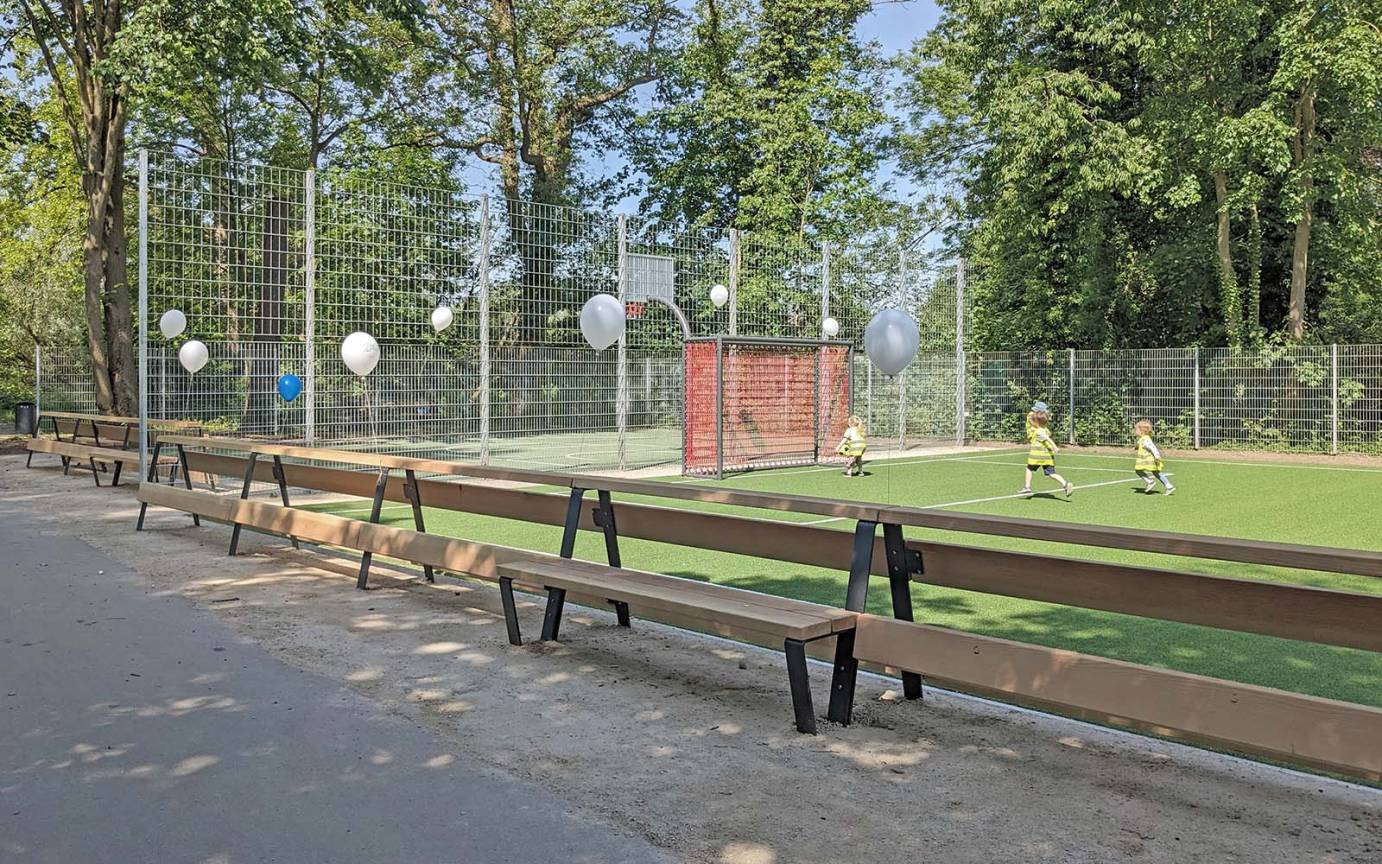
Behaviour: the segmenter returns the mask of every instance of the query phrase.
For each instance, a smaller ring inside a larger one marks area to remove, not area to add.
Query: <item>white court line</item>
[[[1111,472],[1129,474],[1133,474],[1134,469],[1130,468],[1126,469],[1117,469],[1097,467],[1073,465],[1066,462],[1059,466],[1059,470],[1073,470]],[[1026,462],[1001,462],[990,460],[979,460],[977,459],[972,461],[983,464],[1001,465],[1007,467],[1024,467]],[[1131,455],[1127,459],[1132,460]]]
[[[1041,492],[1034,492],[1030,493],[1019,493],[931,505],[921,505],[922,509],[932,509],[1005,500],[1018,498],[1035,497],[1036,495],[1049,494]],[[1106,481],[1098,483],[1073,486],[1073,490],[1087,489],[1115,485],[1129,485],[1134,478]],[[1055,494],[1061,490],[1052,490],[1051,494]]]
[[[1170,457],[1164,461],[1180,459],[1188,463],[1242,467],[1307,469],[1311,470],[1364,473],[1382,473],[1382,468],[1374,468],[1350,466],[1336,466],[1289,462],[1269,463],[1246,461],[1206,459],[1191,455]],[[1127,457],[1110,454],[1086,453],[1068,453],[1069,458],[1123,459]]]
[[[336,509],[336,507],[325,512],[336,514],[358,512],[371,512],[373,508],[371,504],[360,506],[354,506]],[[411,510],[411,505],[389,505],[381,507],[381,514],[383,511],[402,510]],[[324,506],[330,507],[332,505],[328,504]]]
[[[1047,493],[1038,491],[1034,493],[1020,493],[943,503],[918,505],[919,509],[937,509],[949,507],[1021,498],[1033,497]],[[1129,485],[1135,478],[1106,481],[1096,483],[1073,486],[1074,490],[1088,489],[1121,484]],[[802,525],[818,525],[838,521],[845,521],[847,517],[829,517],[824,519],[790,523]],[[1060,489],[1051,490],[1050,494],[1058,494]],[[1167,471],[1167,477],[1172,475]]]

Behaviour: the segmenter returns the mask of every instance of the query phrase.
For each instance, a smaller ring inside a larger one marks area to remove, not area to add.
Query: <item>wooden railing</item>
[[[920,674],[956,688],[1089,719],[1375,780],[1382,779],[1382,709],[912,623],[910,581],[1382,653],[1382,595],[1193,573],[901,537],[905,526],[1382,577],[1382,553],[1027,520],[630,479],[531,471],[244,440],[163,435],[159,446],[176,446],[192,470],[373,499],[375,522],[383,500],[416,503],[420,530],[422,506],[565,527],[561,552],[568,556],[580,530],[706,549],[846,571],[850,576],[841,607],[861,613],[855,655],[877,667],[902,671],[907,695],[920,695]],[[856,522],[853,533],[822,526],[614,499],[615,494],[828,516]],[[889,578],[895,620],[863,614],[870,574]],[[496,480],[557,487],[560,493],[491,485]],[[594,509],[582,505],[587,491],[599,496]],[[831,656],[832,645],[818,643],[821,656]]]

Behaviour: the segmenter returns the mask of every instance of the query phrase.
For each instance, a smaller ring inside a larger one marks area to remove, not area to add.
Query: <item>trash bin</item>
[[[36,425],[35,403],[25,401],[16,403],[14,407],[15,421],[15,429],[17,433],[33,435]]]

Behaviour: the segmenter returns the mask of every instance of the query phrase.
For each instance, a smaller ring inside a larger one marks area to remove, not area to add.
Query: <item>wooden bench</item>
[[[654,607],[678,615],[698,630],[709,632],[750,630],[783,640],[797,731],[814,735],[817,729],[807,670],[806,643],[834,636],[838,637],[835,654],[836,678],[852,677],[854,662],[851,651],[856,614],[818,604],[770,596],[714,584],[560,558],[556,561],[517,561],[499,566],[499,581],[510,643],[522,644],[513,596],[513,581],[539,586],[548,593],[541,637],[542,641],[557,641],[567,591],[595,595],[615,606],[620,625],[629,627],[629,606]],[[835,722],[848,723],[843,688],[833,686],[830,717]]]
[[[99,465],[111,466],[112,470],[110,486],[118,486],[123,467],[127,464],[137,469],[140,455],[136,452],[42,438],[32,438],[25,444],[30,458],[34,452],[56,455],[62,462],[64,475],[68,474],[73,460],[80,460],[88,463],[97,487],[101,486]]]
[[[603,533],[609,568],[618,575],[620,536],[849,572],[845,609],[859,622],[855,630],[806,643],[809,654],[828,660],[843,639],[854,639],[853,662],[902,676],[905,695],[920,696],[921,675],[947,686],[1063,714],[1374,780],[1382,779],[1382,710],[912,622],[910,581],[1362,650],[1382,651],[1382,595],[915,539],[903,539],[902,525],[1292,567],[1382,577],[1382,553],[1017,519],[592,476],[524,471],[233,439],[170,438],[198,470],[270,481],[284,478],[294,486],[374,499],[373,522],[384,499],[412,503],[418,532],[423,531],[422,506],[564,527],[559,558],[528,553],[512,560],[555,563],[554,575],[588,572],[585,565],[569,562],[578,530]],[[828,516],[856,522],[854,530],[633,502],[613,502],[610,491]],[[777,648],[786,636],[737,624],[712,627],[705,616],[647,606],[641,616]],[[870,576],[888,577],[894,619],[863,614]],[[849,718],[841,686],[852,703],[853,676],[836,665],[829,716]],[[562,492],[486,485],[468,478],[519,480],[559,487]],[[494,560],[457,571],[499,580]],[[594,607],[610,600],[567,582],[570,599],[583,594]],[[275,471],[266,464],[253,456],[272,453]],[[594,490],[600,499],[592,508],[584,498]],[[454,479],[417,477],[425,471]]]
[[[631,612],[730,637],[742,637],[746,631],[780,640],[785,648],[796,727],[803,733],[816,734],[817,727],[809,683],[805,646],[809,642],[837,636],[836,678],[847,677],[852,686],[855,663],[850,653],[855,615],[835,608],[659,574],[627,570],[506,547],[439,536],[274,504],[146,483],[139,486],[139,501],[281,536],[376,554],[499,582],[509,642],[522,645],[513,590],[514,583],[548,592],[542,635],[544,641],[557,640],[567,592],[593,605],[614,604],[619,625],[629,627]],[[846,723],[844,692],[832,686],[831,719]]]

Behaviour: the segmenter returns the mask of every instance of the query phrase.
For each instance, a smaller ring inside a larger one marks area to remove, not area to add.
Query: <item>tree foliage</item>
[[[964,190],[964,219],[956,238],[973,261],[980,342],[995,347],[1068,345],[1106,347],[1246,342],[1272,330],[1300,340],[1313,320],[1315,338],[1363,338],[1359,306],[1377,299],[1379,101],[1382,52],[1378,0],[1319,3],[1290,0],[1187,0],[1169,3],[1100,4],[1077,0],[952,0],[936,30],[918,44],[906,63],[913,129],[906,139],[906,164],[924,179],[949,179]]]

